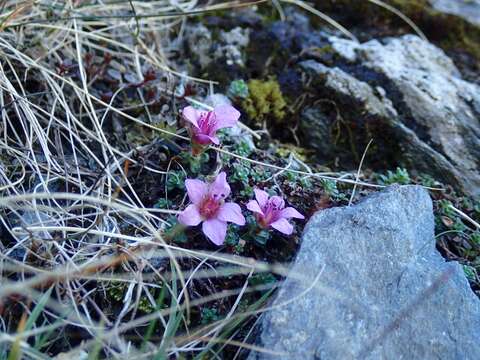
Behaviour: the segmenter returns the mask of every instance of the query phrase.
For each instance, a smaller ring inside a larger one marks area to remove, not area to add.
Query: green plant
[[[419,177],[419,178],[421,185],[425,186],[426,187],[433,187],[441,185],[441,184],[432,177],[430,175],[424,174]]]
[[[239,155],[245,157],[247,157],[251,155],[253,151],[250,144],[246,141],[242,139],[235,144],[234,152]]]
[[[202,169],[203,166],[208,163],[209,159],[209,156],[207,152],[203,152],[196,156],[194,156],[189,152],[183,152],[181,155],[182,159],[184,162],[188,167],[192,175],[196,175],[200,173]]]
[[[171,208],[173,204],[171,200],[163,198],[161,198],[155,203],[154,207],[157,208],[162,209],[166,209]]]
[[[167,239],[177,243],[184,243],[188,242],[188,238],[185,232],[185,228],[179,222],[177,216],[172,215],[167,218],[167,222],[169,223],[169,226],[165,229],[164,234],[165,239]]]
[[[227,95],[232,98],[235,99],[244,99],[248,97],[249,93],[249,88],[247,84],[244,80],[240,79],[241,80],[235,80],[231,82],[227,91]]]
[[[340,191],[339,190],[337,186],[337,182],[333,180],[327,179],[321,179],[321,184],[326,194],[333,199],[337,201],[345,200],[347,198],[346,194],[345,194]]]
[[[255,233],[253,237],[255,242],[259,245],[261,246],[265,246],[268,241],[271,237],[271,232],[270,232],[267,230],[260,230]]]
[[[231,177],[232,181],[237,181],[243,184],[248,184],[249,182],[249,177],[251,173],[252,167],[250,163],[249,162],[241,161],[236,161],[233,167],[233,173]]]
[[[465,265],[463,265],[463,270],[465,275],[469,281],[473,281],[476,279],[477,275],[475,268],[471,266]]]
[[[167,185],[167,190],[170,191],[177,189],[184,189],[184,182],[186,177],[184,173],[180,171],[171,171],[167,174],[166,187]]]
[[[442,214],[446,216],[453,217],[457,216],[456,215],[456,214],[452,208],[453,205],[450,200],[442,199],[437,202],[437,204],[439,209],[441,213]]]
[[[257,273],[253,275],[249,279],[249,283],[253,286],[263,285],[268,284],[272,284],[276,282],[277,282],[277,280],[275,276],[271,273],[267,272],[263,272],[261,273]]]
[[[201,313],[201,323],[205,325],[219,320],[220,318],[219,313],[218,315],[218,310],[215,308],[203,307]]]
[[[406,185],[412,183],[412,181],[408,172],[406,169],[397,167],[395,171],[393,172],[389,170],[388,170],[386,175],[380,175],[380,183],[384,185],[391,185],[397,183],[395,184]]]
[[[225,241],[226,245],[233,246],[234,246],[238,245],[240,238],[239,234],[237,229],[230,224],[229,224],[227,228],[227,233]]]
[[[470,241],[476,246],[480,249],[480,231],[474,231],[470,236]]]

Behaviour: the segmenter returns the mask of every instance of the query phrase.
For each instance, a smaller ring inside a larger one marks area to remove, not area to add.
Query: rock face
[[[431,201],[426,191],[416,186],[390,187],[384,192],[374,194],[355,206],[325,210],[317,213],[309,222],[304,232],[302,245],[296,260],[273,305],[273,309],[264,315],[259,344],[273,353],[252,352],[249,359],[479,359],[480,303],[471,290],[459,264],[454,262],[447,263],[435,249],[434,224]],[[314,281],[318,273],[318,283]]]
[[[480,0],[430,0],[432,7],[437,10],[442,12],[459,16],[472,23],[472,24],[480,26]]]
[[[405,165],[430,174],[438,179],[455,186],[466,194],[480,195],[480,87],[463,80],[457,68],[442,50],[416,36],[406,35],[399,38],[390,38],[383,41],[373,40],[362,44],[332,37],[328,57],[323,54],[300,64],[300,68],[312,78],[311,84],[321,99],[328,99],[338,104],[339,111],[344,120],[355,125],[352,130],[355,137],[368,141],[367,137],[373,137],[376,143],[385,142],[384,151],[391,153],[390,161],[394,159]],[[303,120],[301,126],[307,140],[314,146],[324,134],[311,131],[312,116]],[[357,143],[362,147],[361,141],[353,140]],[[318,122],[324,121],[319,117]]]

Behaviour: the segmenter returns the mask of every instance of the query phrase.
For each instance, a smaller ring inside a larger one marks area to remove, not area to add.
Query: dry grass
[[[199,8],[197,2],[75,1],[3,1],[0,19],[0,97],[1,119],[0,158],[1,221],[3,226],[0,264],[3,274],[0,290],[1,312],[0,359],[17,359],[21,358],[46,359],[61,352],[68,358],[89,354],[89,358],[103,357],[124,358],[143,352],[140,358],[164,358],[186,354],[208,355],[215,358],[214,345],[231,343],[240,348],[251,346],[235,339],[238,325],[253,314],[265,303],[265,295],[247,308],[239,309],[239,303],[246,294],[260,289],[248,286],[248,278],[256,271],[269,270],[285,275],[283,268],[217,253],[186,250],[164,240],[161,235],[166,216],[177,211],[148,208],[143,202],[128,177],[129,169],[139,167],[161,178],[169,170],[150,164],[140,164],[137,155],[143,148],[130,148],[112,140],[110,122],[113,118],[123,125],[134,123],[169,138],[186,139],[182,134],[159,128],[142,98],[143,116],[135,116],[114,101],[133,88],[126,83],[105,100],[98,88],[97,81],[103,70],[100,64],[92,71],[91,54],[108,56],[118,71],[142,81],[147,68],[157,72],[155,86],[169,98],[178,82],[187,80],[208,83],[176,72],[168,60],[181,36],[185,16],[239,5],[225,3]],[[227,276],[245,274],[243,286],[191,301],[188,296],[188,287],[194,279]],[[223,319],[199,329],[189,329],[192,307],[223,297],[233,297],[233,306]],[[114,311],[98,298],[108,298],[109,289],[123,283],[121,308]],[[140,302],[146,300],[154,311],[146,315],[139,310]],[[195,265],[184,270],[179,263],[185,258]]]

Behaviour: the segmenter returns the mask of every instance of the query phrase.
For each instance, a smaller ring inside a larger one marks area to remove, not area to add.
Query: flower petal
[[[247,209],[255,213],[260,213],[258,214],[264,215],[264,214],[257,201],[255,200],[250,200],[247,204]]]
[[[240,116],[240,112],[232,106],[228,105],[221,105],[214,108],[214,112],[216,119],[216,123],[214,129],[217,130],[221,128],[231,127],[235,126]]]
[[[194,204],[190,204],[186,209],[179,214],[178,219],[181,224],[188,226],[195,226],[199,224],[202,220],[202,218],[197,206]]]
[[[284,209],[283,209],[280,214],[281,217],[284,218],[288,219],[289,218],[293,218],[304,219],[305,217],[295,209],[292,207],[288,207]]]
[[[238,204],[231,202],[227,202],[229,203],[225,203],[221,206],[217,215],[217,218],[222,221],[231,222],[241,226],[245,225],[245,219],[243,215],[242,214],[240,206]]]
[[[220,142],[217,136],[212,136],[205,134],[200,133],[196,132],[198,133],[194,133],[193,138],[194,142],[204,145],[210,144],[212,143],[216,145],[218,145]]]
[[[195,204],[199,205],[207,194],[208,192],[208,184],[200,180],[196,179],[186,179],[185,184],[190,201],[194,204]]]
[[[216,136],[209,136],[212,143],[216,145],[219,145],[220,143],[220,141],[218,137]]]
[[[290,224],[286,219],[282,218],[281,218],[271,224],[271,228],[272,227],[277,230],[284,234],[288,235],[292,234],[293,230],[293,225]]]
[[[200,113],[195,108],[191,106],[187,106],[182,110],[182,114],[185,120],[186,120],[192,124],[197,128],[199,127],[198,124],[198,120],[200,117]]]
[[[209,240],[215,244],[219,246],[223,244],[226,236],[227,227],[227,223],[216,218],[212,218],[203,222],[202,226],[202,230]]]
[[[272,196],[270,199],[270,203],[277,209],[279,210],[284,208],[285,206],[285,201],[279,196]]]
[[[228,197],[231,191],[230,187],[226,180],[226,174],[225,172],[221,172],[215,179],[211,184],[210,187],[209,191],[212,196],[219,199]]]
[[[256,188],[254,189],[255,197],[260,207],[262,208],[267,204],[269,197],[268,193],[260,189]]]

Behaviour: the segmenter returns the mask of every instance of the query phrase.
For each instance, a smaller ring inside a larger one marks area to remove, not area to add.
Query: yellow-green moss
[[[250,119],[257,124],[262,124],[265,122],[279,122],[284,119],[285,115],[286,104],[278,83],[276,80],[271,79],[267,81],[253,79],[248,82],[249,96],[242,102],[242,106]]]
[[[288,158],[291,153],[294,153],[298,159],[305,162],[309,161],[309,157],[314,154],[314,150],[304,148],[290,144],[279,144],[278,148],[276,148],[276,155],[277,155],[282,158]]]

